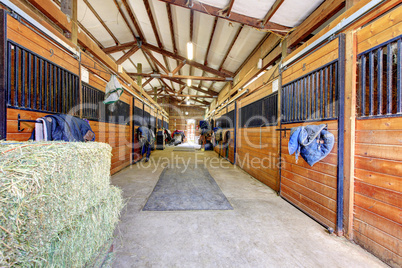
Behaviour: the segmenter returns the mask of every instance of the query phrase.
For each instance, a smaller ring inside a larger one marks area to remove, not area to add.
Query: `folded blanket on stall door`
[[[296,127],[291,129],[290,138],[288,146],[289,153],[291,156],[294,152],[297,160],[299,153],[306,162],[311,166],[323,159],[330,153],[334,145],[335,141],[334,135],[326,130],[328,129],[325,124],[319,125],[312,125]]]
[[[42,118],[37,119],[43,122],[43,124],[36,123],[36,127],[40,127],[38,131],[35,129],[30,139],[37,140],[60,141],[82,142],[95,140],[95,134],[92,130],[88,122],[88,121],[70,115],[62,114],[57,114],[53,115],[48,115]],[[42,125],[42,127],[38,125]]]

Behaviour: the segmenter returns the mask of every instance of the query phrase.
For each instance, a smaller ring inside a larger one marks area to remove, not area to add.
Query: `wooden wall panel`
[[[324,224],[335,229],[336,220],[337,180],[337,146],[338,126],[337,121],[326,121],[324,122],[314,122],[313,124],[327,123],[329,131],[335,136],[336,142],[333,149],[329,155],[312,167],[301,157],[296,161],[294,155],[290,156],[288,152],[288,145],[290,133],[282,134],[281,148],[283,163],[282,161],[281,180],[281,195],[298,206]],[[281,126],[286,128],[296,127],[313,123],[300,123],[296,124],[287,124]]]
[[[402,118],[384,118],[382,119],[357,120],[356,126],[355,165],[355,200],[354,207],[355,215],[353,223],[354,231],[354,240],[359,244],[383,259],[386,263],[396,267],[401,264],[402,252],[402,160],[402,141],[400,133],[402,133]]]
[[[278,126],[268,126],[270,127],[254,128],[239,128],[237,134],[237,155],[236,164],[248,173],[268,186],[276,191],[279,191],[279,133],[275,130]]]
[[[282,84],[284,85],[317,69],[326,64],[338,59],[338,52],[339,42],[338,38],[337,38],[326,45],[313,52],[313,53],[296,63],[283,72],[282,79]]]
[[[23,24],[19,22],[15,19],[8,15],[7,18],[7,38],[28,49],[52,62],[78,75],[79,69],[79,62],[73,57],[71,55],[50,42]]]

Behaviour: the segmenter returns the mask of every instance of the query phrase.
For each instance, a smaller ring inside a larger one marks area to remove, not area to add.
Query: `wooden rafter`
[[[251,17],[236,13],[231,12],[229,17],[225,19],[237,22],[254,27],[260,29],[268,30],[272,31],[287,32],[291,30],[291,28],[281,25],[275,23],[269,22],[263,27],[261,27],[261,19]],[[193,3],[193,7],[191,9],[196,11],[214,16],[221,17],[221,9],[213,6],[202,3],[197,1]],[[190,8],[186,4],[187,0],[159,0],[168,3],[186,8]]]
[[[157,41],[158,47],[162,49],[164,48],[163,44],[159,35],[157,26],[152,12],[151,7],[149,3],[149,0],[143,0],[144,5],[153,30],[154,35]],[[160,67],[164,70],[168,70],[169,73],[170,71],[170,67],[167,59],[165,55],[163,55],[163,59],[166,67]]]
[[[232,78],[212,77],[199,76],[181,75],[159,74],[139,73],[127,73],[127,74],[132,76],[151,77],[155,78],[176,79],[185,79],[200,80],[207,81],[226,82],[233,81],[233,79]]]
[[[78,20],[77,23],[79,27],[80,28],[98,45],[101,49],[104,49],[104,46],[89,32]]]
[[[132,34],[134,38],[136,38],[136,34],[135,33],[131,27],[128,20],[123,11],[121,8],[120,4],[116,1],[118,0],[113,0],[113,2],[114,2],[116,6],[119,11],[119,12],[126,24]]]
[[[142,87],[143,86],[144,87],[150,83],[154,78],[152,77],[148,79],[143,83]]]
[[[112,38],[115,41],[116,45],[120,44],[120,43],[116,37],[106,24],[104,22],[96,11],[93,7],[89,2],[88,0],[83,0],[84,2],[90,10],[95,16],[101,24],[109,34]]]
[[[143,48],[143,50],[147,55],[148,53],[148,55],[154,63],[158,65],[166,74],[169,74],[169,70],[157,59],[153,56],[152,52],[147,49]]]
[[[207,90],[202,89],[194,86],[190,86],[190,88],[208,95],[213,96],[217,96],[218,94],[218,93],[214,91],[209,89]],[[187,87],[186,83],[180,80],[179,80],[172,78],[165,78],[171,80],[176,83],[182,86],[183,87],[179,90],[178,94],[181,94],[186,87]]]
[[[134,26],[135,27],[138,34],[141,39],[141,40],[145,41],[145,39],[141,29],[138,22],[137,21],[134,15],[130,6],[127,2],[127,0],[122,0],[122,2],[125,7]]]
[[[186,63],[186,61],[183,61],[181,62],[180,63],[172,72],[172,75],[175,75]]]
[[[198,68],[214,75],[216,75],[222,77],[229,77],[229,75],[223,72],[216,70],[212,68],[199,63],[193,60],[191,61],[188,60],[184,57],[164,49],[158,48],[158,47],[145,42],[146,43],[142,43],[142,48],[148,49],[174,59],[181,61],[187,60],[187,62],[186,63],[193,67]],[[130,42],[128,43],[122,44],[117,46],[106,48],[103,51],[108,54],[130,48],[136,44],[136,42]]]
[[[187,97],[192,98],[205,98],[203,99],[208,98],[214,98],[210,96],[191,95],[183,94],[175,94],[174,96],[178,97],[182,97],[187,98]],[[146,92],[150,95],[155,95],[155,94],[152,90]],[[161,96],[173,96],[170,94],[161,94]],[[157,94],[160,95],[160,93]]]
[[[283,4],[284,0],[276,0],[275,2],[267,13],[262,22],[261,27],[265,27],[265,26],[276,12],[282,4]]]
[[[225,17],[226,18],[230,17],[232,8],[234,3],[234,0],[230,0],[229,4],[224,8],[220,11],[221,16]]]
[[[239,36],[243,28],[243,25],[241,25],[238,30],[229,47],[218,69],[220,71],[221,71],[224,64],[233,47]]]
[[[171,9],[171,5],[167,3],[166,2],[166,6],[168,18],[169,23],[170,33],[172,41],[174,54],[178,54],[174,32],[174,27],[173,22]],[[176,60],[177,65],[181,64],[179,60]],[[180,68],[179,70],[179,74],[181,74]]]
[[[133,55],[139,50],[139,47],[137,46],[135,46],[132,48],[126,53],[116,61],[116,64],[120,65],[121,64],[131,57]]]

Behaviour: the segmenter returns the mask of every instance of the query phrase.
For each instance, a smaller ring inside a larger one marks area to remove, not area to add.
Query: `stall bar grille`
[[[399,36],[358,55],[358,62],[359,66],[358,70],[357,115],[359,119],[378,117],[402,116],[402,36]]]
[[[140,108],[134,105],[134,111],[133,109],[134,119],[134,124],[135,126],[139,126],[143,125],[144,118],[143,117],[143,110]]]
[[[269,126],[273,126],[277,125],[278,109],[278,94],[279,93],[275,92],[266,97],[240,108],[239,112],[240,116],[240,127],[244,128],[255,127]]]
[[[165,121],[164,120],[163,125],[165,129],[169,129],[169,125],[167,121]]]
[[[227,129],[234,128],[235,123],[234,120],[234,110],[223,115],[219,118],[216,121],[216,127],[219,127],[223,129]]]
[[[25,48],[9,40],[7,42],[7,106],[13,108],[34,111],[52,113],[71,113],[74,115],[79,115],[79,110],[78,106],[80,102],[79,89],[79,77],[76,75],[36,54]]]
[[[282,87],[282,106],[281,104],[282,123],[292,123],[325,120],[332,120],[337,118],[338,114],[338,62],[336,61],[328,64],[306,75],[287,84]]]
[[[83,107],[83,111],[82,116],[87,119],[92,120],[99,120],[102,118],[101,113],[100,105],[98,104],[103,104],[102,102],[105,98],[105,93],[85,83],[82,83],[83,104],[82,109]]]
[[[162,120],[160,119],[156,119],[158,120],[157,127],[158,129],[162,128]]]
[[[87,119],[97,121],[109,123],[128,125],[130,120],[130,108],[129,104],[119,100],[113,104],[108,104],[106,105],[102,102],[105,98],[105,93],[90,85],[86,83],[82,83],[83,104],[82,105],[83,112],[82,116]]]

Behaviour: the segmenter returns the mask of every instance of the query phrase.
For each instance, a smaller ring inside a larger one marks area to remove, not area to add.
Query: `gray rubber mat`
[[[166,167],[160,176],[159,180],[156,185],[147,202],[142,211],[164,211],[187,210],[232,210],[233,208],[215,181],[206,168],[202,165],[190,166],[186,169],[184,166]]]

